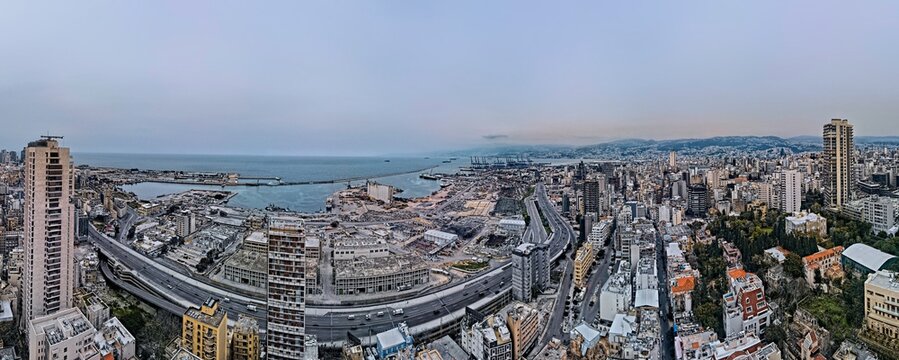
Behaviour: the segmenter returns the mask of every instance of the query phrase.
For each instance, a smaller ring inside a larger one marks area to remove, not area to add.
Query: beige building
[[[72,298],[74,287],[74,207],[70,200],[73,193],[73,169],[68,148],[59,147],[56,138],[46,137],[39,140],[31,142],[25,150],[25,216],[25,236],[24,247],[26,260],[24,265],[22,293],[23,320],[29,320],[73,307]]]
[[[506,314],[506,321],[511,335],[513,347],[512,353],[513,359],[521,359],[534,346],[540,329],[540,316],[537,310],[525,304],[516,302],[511,304],[500,312]]]
[[[586,243],[577,251],[574,266],[574,273],[573,278],[575,286],[582,288],[586,286],[590,269],[594,259],[592,244]]]
[[[100,359],[100,355],[92,339],[96,333],[95,329],[80,311],[76,308],[70,308],[46,316],[38,317],[28,322],[28,332],[29,358],[36,360],[58,360],[67,359],[96,360]]]
[[[241,316],[232,331],[231,340],[231,360],[258,360],[260,357],[260,350],[259,329],[257,321],[250,317]]]
[[[865,327],[869,331],[881,334],[895,340],[899,340],[899,274],[887,271],[879,271],[868,276],[864,286],[865,290]]]
[[[823,237],[827,234],[827,219],[815,213],[800,212],[800,213],[785,218],[785,229],[788,234],[796,232]]]
[[[306,291],[305,260],[305,227],[302,218],[276,217],[269,220],[266,232],[268,240],[267,331],[267,358],[271,360],[300,360],[305,358],[305,295]]]
[[[840,208],[851,200],[851,193],[855,185],[855,175],[853,169],[855,163],[853,127],[846,119],[832,119],[830,123],[824,125],[823,132],[823,161],[824,189],[825,202],[831,207]]]
[[[219,308],[218,301],[210,298],[199,308],[191,307],[185,312],[182,318],[182,346],[196,356],[204,360],[228,360],[228,332],[227,325],[228,321],[226,312]]]

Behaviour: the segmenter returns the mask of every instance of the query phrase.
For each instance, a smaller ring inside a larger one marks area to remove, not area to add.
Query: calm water
[[[391,185],[403,190],[399,196],[408,198],[426,196],[440,188],[438,182],[420,179],[417,173],[383,176],[389,174],[412,171],[437,165],[433,172],[455,173],[461,166],[468,166],[468,159],[459,159],[448,164],[441,163],[445,158],[327,157],[185,155],[113,154],[93,154],[83,153],[74,155],[76,164],[107,167],[212,172],[235,172],[244,176],[267,177],[279,177],[284,181],[310,181],[362,177],[368,177],[374,181]],[[270,204],[302,212],[315,212],[324,210],[325,200],[334,192],[346,187],[346,183],[305,185],[245,187],[237,186],[224,188],[238,194],[228,203],[234,206],[248,208],[264,208]],[[215,186],[156,183],[141,183],[122,187],[126,191],[133,192],[142,199],[150,199],[163,195],[194,189],[223,189]],[[352,184],[364,184],[364,180]]]

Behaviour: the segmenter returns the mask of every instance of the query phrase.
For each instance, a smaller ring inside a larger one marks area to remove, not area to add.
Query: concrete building
[[[424,235],[424,239],[433,243],[439,247],[443,247],[451,245],[455,243],[459,240],[459,236],[455,234],[432,229],[425,232]]]
[[[302,219],[289,217],[274,217],[269,220],[266,231],[268,242],[267,331],[267,360],[303,360],[305,356],[305,296],[306,292],[305,259],[305,227]]]
[[[467,352],[476,360],[513,360],[513,348],[512,337],[503,317],[499,315],[485,317],[482,321],[476,322],[467,327],[463,325],[461,337],[461,346]]]
[[[411,357],[414,353],[414,346],[413,339],[405,322],[399,324],[396,328],[391,329],[376,335],[376,350],[379,359],[387,359],[395,355],[399,359],[406,359]]]
[[[100,356],[93,340],[96,330],[77,308],[69,308],[44,316],[35,318],[27,322],[28,326],[28,342],[29,358],[36,360],[53,360],[66,359],[99,360]]]
[[[521,219],[500,219],[499,224],[500,228],[512,233],[519,233],[517,234],[523,233],[527,225],[525,221]]]
[[[255,318],[243,316],[240,317],[232,330],[231,341],[231,349],[230,351],[232,360],[260,360],[260,346],[259,327]]]
[[[688,209],[692,214],[694,216],[700,217],[705,216],[709,206],[708,188],[702,184],[695,184],[688,187]]]
[[[669,153],[668,164],[669,169],[673,169],[677,168],[677,156],[675,151],[672,151]]]
[[[784,170],[781,174],[780,182],[778,183],[780,190],[779,198],[780,202],[780,209],[784,212],[788,214],[799,212],[801,210],[802,194],[802,188],[803,178],[802,173],[796,170]]]
[[[614,320],[616,314],[625,313],[632,307],[633,299],[632,285],[630,279],[631,279],[629,271],[626,266],[620,266],[619,271],[609,277],[601,289],[599,298],[600,310],[600,320],[610,323]]]
[[[543,291],[549,284],[549,258],[547,246],[530,243],[522,243],[512,252],[512,296],[517,300],[525,302],[529,302],[534,296],[536,292]]]
[[[258,252],[259,253],[266,254],[268,250],[268,240],[263,231],[252,231],[243,241],[242,248],[245,250]]]
[[[840,264],[841,255],[844,248],[841,246],[837,246],[803,257],[802,259],[803,269],[807,283],[811,286],[815,285],[816,274],[825,279],[833,279],[842,278],[843,274],[842,268]]]
[[[601,191],[599,182],[595,180],[584,181],[584,188],[583,192],[584,196],[584,213],[599,213],[600,205],[600,191]]]
[[[177,224],[176,233],[178,237],[184,238],[196,231],[196,221],[194,213],[189,211],[185,211],[178,215],[177,216]]]
[[[870,274],[887,268],[891,266],[899,260],[899,258],[883,252],[877,249],[862,243],[852,244],[841,253],[841,264],[844,271],[864,275]]]
[[[897,273],[886,271],[878,271],[868,276],[865,282],[865,326],[868,331],[880,334],[894,340],[899,340],[899,299],[899,278],[897,278]]]
[[[573,279],[575,286],[582,288],[586,287],[589,276],[589,272],[594,261],[595,256],[594,256],[592,244],[586,243],[577,251],[574,263],[574,268]]]
[[[377,183],[373,182],[367,182],[367,193],[369,197],[373,200],[382,202],[386,204],[391,204],[393,200],[395,193],[395,188],[392,186]]]
[[[585,323],[581,323],[573,328],[570,332],[571,341],[570,350],[578,355],[582,358],[587,359],[592,358],[599,353],[600,345],[600,341],[602,337],[600,332]]]
[[[55,138],[48,137],[29,143],[25,151],[25,201],[24,222],[25,236],[24,247],[26,260],[23,271],[22,304],[24,324],[29,320],[73,307],[72,299],[74,288],[74,239],[75,233],[74,206],[70,200],[73,195],[73,168],[68,148],[60,147]]]
[[[897,231],[897,210],[899,210],[899,205],[896,199],[886,197],[874,196],[869,197],[844,203],[842,209],[842,213],[852,219],[869,223],[872,225],[872,232],[877,233],[881,231],[895,235]]]
[[[219,301],[209,298],[199,308],[193,307],[188,308],[182,317],[182,325],[181,346],[202,360],[228,360],[228,343],[227,314],[224,310],[219,308]]]
[[[770,322],[770,313],[761,279],[756,275],[741,269],[730,269],[727,273],[730,291],[723,295],[724,312],[723,312],[725,332],[728,337],[741,333],[758,335],[763,335]]]
[[[608,219],[603,219],[596,223],[592,225],[592,229],[588,238],[589,243],[593,246],[594,249],[602,249],[604,246],[606,241],[610,238],[612,230],[612,220]]]
[[[429,268],[420,258],[412,255],[396,255],[394,256],[370,259],[366,258],[342,261],[335,261],[334,268],[335,290],[338,295],[368,294],[381,292],[405,290],[429,283]]]
[[[853,126],[846,119],[832,119],[830,123],[824,125],[823,132],[823,159],[824,193],[825,201],[830,207],[840,208],[851,200],[856,181],[856,176],[853,170],[855,164]]]
[[[267,261],[267,254],[241,249],[236,252],[225,261],[223,267],[224,278],[235,283],[243,284],[259,288],[265,288],[267,283],[268,266]]]
[[[381,239],[354,239],[348,240],[335,241],[334,245],[333,256],[333,260],[352,260],[362,258],[382,258],[390,255],[386,241]]]
[[[540,326],[540,315],[538,310],[523,303],[514,302],[499,312],[506,316],[506,322],[508,326],[512,342],[512,348],[513,359],[522,359],[535,344],[539,334]]]
[[[105,321],[97,332],[93,335],[93,341],[99,352],[101,358],[105,360],[126,360],[137,359],[136,346],[136,342],[135,338],[124,326],[117,318],[113,317]]]
[[[788,234],[796,232],[823,237],[827,235],[827,219],[814,213],[801,212],[792,216],[787,216],[785,220],[785,229]]]

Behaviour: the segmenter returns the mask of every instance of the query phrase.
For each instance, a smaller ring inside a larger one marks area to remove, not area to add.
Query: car
[[[224,300],[222,301],[226,302],[230,302],[231,300],[230,298],[226,297],[222,299]]]
[[[437,310],[433,310],[433,312],[431,312],[435,315],[439,315],[440,314],[440,310],[439,309]]]
[[[347,320],[353,320],[355,319],[355,315],[351,315],[353,314],[347,316]]]
[[[371,314],[366,314],[365,317],[366,320],[371,320]]]
[[[404,312],[405,311],[401,308],[397,309],[396,308],[393,312],[393,315],[402,315]]]
[[[383,317],[385,315],[384,311],[380,311],[375,314],[379,317]]]
[[[255,312],[257,311],[257,307],[255,305],[249,304],[251,305],[247,305],[246,307],[248,311]]]

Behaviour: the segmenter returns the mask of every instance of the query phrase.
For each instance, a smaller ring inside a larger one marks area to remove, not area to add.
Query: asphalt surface
[[[550,253],[555,254],[563,250],[564,270],[556,301],[548,323],[548,327],[544,333],[536,349],[542,349],[553,337],[564,340],[568,338],[568,333],[562,331],[561,326],[564,319],[565,302],[572,285],[572,264],[570,260],[570,251],[565,251],[566,246],[577,239],[573,229],[566,219],[564,219],[550,202],[547,196],[545,186],[540,182],[536,187],[535,194],[537,202],[548,221],[553,232],[549,239]]]
[[[602,259],[597,262],[587,284],[587,289],[584,296],[584,300],[581,304],[581,308],[580,319],[591,325],[600,309],[598,292],[609,277],[609,266],[612,256],[612,252],[607,249]],[[590,304],[591,299],[595,294],[597,298],[592,307]],[[598,252],[598,249],[593,250]]]
[[[450,294],[438,297],[431,295],[431,299],[412,305],[407,305],[412,299],[379,306],[361,306],[357,308],[340,307],[336,308],[307,306],[306,325],[307,333],[316,335],[321,342],[343,341],[346,337],[346,333],[350,332],[361,338],[391,329],[401,322],[405,322],[410,326],[419,325],[461,309],[485,297],[495,295],[511,286],[511,267],[506,267],[496,276],[481,276],[455,286]],[[202,304],[209,296],[223,300],[220,305],[228,314],[229,319],[236,320],[239,315],[254,317],[259,321],[260,327],[264,329],[266,315],[264,303],[217,289],[196,279],[191,275],[179,274],[192,278],[188,282],[172,274],[173,270],[141,255],[137,255],[124,249],[109,238],[91,228],[90,233],[93,243],[99,247],[106,256],[113,258],[137,273],[147,283],[171,297],[193,305]],[[136,220],[136,215],[126,215],[122,222],[119,242],[122,242],[129,226]],[[403,315],[393,316],[393,310],[403,308]],[[307,312],[313,309],[325,315],[312,315]],[[250,303],[257,307],[256,311],[247,310]],[[371,320],[366,320],[365,314],[371,314]],[[383,316],[378,316],[378,312],[383,312]]]
[[[670,302],[669,299],[670,288],[667,277],[667,264],[666,245],[663,238],[657,230],[656,235],[657,267],[659,286],[659,308],[661,340],[660,359],[672,359],[675,357],[674,348],[674,340],[673,327],[670,320],[671,316]]]
[[[357,308],[307,306],[306,332],[317,336],[320,342],[345,341],[347,331],[361,338],[391,329],[401,322],[406,322],[410,327],[422,324],[466,307],[485,297],[495,295],[511,286],[511,267],[506,267],[496,276],[480,276],[455,286],[444,296],[425,295],[420,299],[407,300],[376,306],[361,306]],[[90,228],[91,238],[106,256],[114,259],[137,273],[143,282],[166,294],[171,300],[161,299],[172,302],[188,303],[197,306],[210,297],[221,299],[220,307],[228,313],[229,319],[236,320],[241,315],[256,318],[261,328],[265,328],[266,316],[264,302],[252,299],[209,285],[190,274],[166,267],[144,256],[123,249],[127,232],[139,218],[136,214],[129,212],[122,219],[118,239],[113,240]],[[549,241],[551,257],[565,256],[569,258],[569,253],[561,254],[569,242],[573,242],[577,238],[570,225],[549,202],[543,184],[538,184],[536,194],[537,202],[546,216],[553,233]],[[556,305],[550,320],[550,327],[540,344],[542,348],[552,337],[563,338],[568,336],[560,331],[564,308],[565,298],[571,286],[571,261],[565,261],[565,270]],[[393,316],[393,310],[403,308],[403,315]],[[256,311],[248,310],[247,305],[256,305]],[[321,315],[308,314],[312,310]],[[365,315],[372,315],[368,321]],[[151,294],[135,294],[146,296]]]

